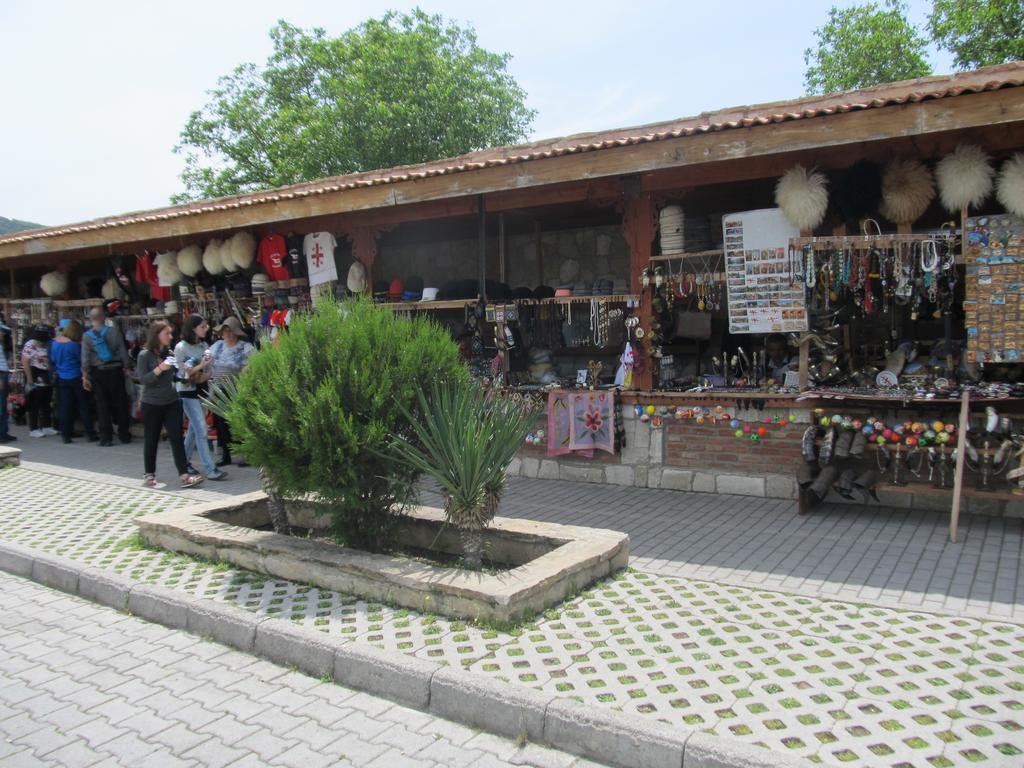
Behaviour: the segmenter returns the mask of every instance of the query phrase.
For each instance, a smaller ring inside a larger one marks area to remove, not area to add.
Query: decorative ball
[[[674,413],[674,418],[677,420],[681,420],[684,418],[685,412],[682,408],[677,408]]]
[[[885,443],[886,441],[885,435],[881,433],[875,435],[875,441],[880,445]]]
[[[831,422],[834,424],[840,424],[843,420],[843,416],[839,414],[836,414],[831,417]]]
[[[892,438],[894,433],[891,429],[887,428],[883,430],[882,435],[887,441]]]
[[[937,433],[934,430],[928,429],[922,434],[926,439],[930,441],[934,441]]]
[[[535,435],[533,433],[529,433],[526,437],[526,441],[528,444],[532,444],[534,440]]]
[[[752,426],[749,424],[744,424],[742,428],[744,433],[749,435],[752,431]]]
[[[951,438],[950,433],[944,431],[937,434],[936,439],[938,443],[944,445],[949,443]]]
[[[940,421],[934,421],[931,426],[935,432],[940,432],[944,430],[945,426],[944,422]]]
[[[742,429],[736,429],[734,435],[735,433],[735,437],[739,438],[743,438],[744,434]]]
[[[538,438],[542,440],[546,437],[546,433],[545,430],[541,429],[536,432],[537,439]]]
[[[819,422],[822,427],[827,427],[831,425],[831,421],[826,415],[820,418]]]
[[[644,410],[643,406],[638,404],[634,406],[635,415],[637,416],[641,416],[644,412]]]
[[[657,409],[654,405],[648,405],[645,410],[648,415],[653,415],[655,414]]]
[[[736,419],[732,419],[730,422],[730,427],[734,429],[738,429],[740,426],[740,421]]]
[[[780,427],[784,427],[788,425],[788,421],[789,420],[784,417],[779,419],[778,423]]]
[[[721,415],[724,411],[724,407],[720,405],[718,405],[715,410],[717,414]]]
[[[700,425],[704,424],[705,420],[704,416],[702,415],[698,415],[695,420],[698,425]]]
[[[911,430],[916,434],[920,435],[925,431],[926,427],[923,423],[919,422],[914,422],[911,426]]]
[[[907,446],[912,447],[917,446],[919,441],[917,437],[913,435],[908,435],[905,440]]]
[[[644,423],[648,423],[650,420],[650,415],[645,412],[643,413],[642,413],[640,417],[640,421]]]
[[[757,433],[750,434],[750,438],[752,442],[757,442],[761,439]]]
[[[760,437],[765,437],[768,433],[768,431],[766,427],[761,427],[758,429],[756,434]]]
[[[862,432],[866,435],[870,435],[874,432],[874,428],[872,424],[867,424],[862,427]]]
[[[951,423],[944,426],[944,431],[952,435],[956,432],[957,426]]]
[[[658,410],[659,414],[663,415],[667,415],[669,410],[668,407],[663,405]]]

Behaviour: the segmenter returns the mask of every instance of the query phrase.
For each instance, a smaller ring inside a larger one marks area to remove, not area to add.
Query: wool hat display
[[[363,293],[366,289],[366,269],[362,263],[357,260],[352,263],[349,269],[346,281],[346,285],[349,291],[353,293]]]
[[[538,285],[533,291],[533,298],[540,299],[553,298],[555,295],[555,290],[552,286],[546,285]]]
[[[405,289],[404,282],[399,278],[395,278],[390,282],[388,292],[389,298],[396,299],[400,299]]]
[[[527,287],[518,287],[511,290],[511,299],[533,299],[533,291]]]
[[[438,295],[438,288],[434,287],[425,287],[422,292],[421,301],[427,302],[436,300]]]
[[[265,295],[268,281],[267,275],[260,273],[253,275],[251,282],[251,291],[253,296]]]

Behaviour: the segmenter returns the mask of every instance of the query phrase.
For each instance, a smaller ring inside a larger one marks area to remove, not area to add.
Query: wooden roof
[[[75,224],[19,232],[0,238],[0,259],[172,237],[186,237],[228,229],[358,211],[369,211],[415,203],[544,186],[583,179],[595,179],[804,149],[1024,121],[1024,61],[963,73],[896,82],[858,91],[726,109],[677,120],[484,150],[447,160],[323,179],[269,190],[108,217]]]

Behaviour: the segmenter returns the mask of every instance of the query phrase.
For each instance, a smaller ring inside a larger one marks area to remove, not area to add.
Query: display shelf
[[[476,303],[477,299],[459,299],[457,300],[423,301],[395,302],[387,302],[378,304],[377,306],[394,309],[413,310],[426,310],[461,309],[469,305]]]
[[[668,261],[684,259],[705,258],[711,258],[720,257],[724,255],[723,249],[712,249],[704,251],[688,252],[684,251],[663,253],[649,258],[650,262]]]
[[[505,301],[490,300],[490,304],[514,304],[520,306],[546,305],[579,303],[588,303],[592,300],[606,301],[612,303],[625,303],[630,301],[639,302],[639,296],[628,294],[614,294],[606,295],[557,297],[544,299],[512,299]],[[376,306],[395,309],[414,310],[428,310],[459,309],[476,303],[478,299],[460,299],[456,300],[405,302],[391,302],[381,303]]]

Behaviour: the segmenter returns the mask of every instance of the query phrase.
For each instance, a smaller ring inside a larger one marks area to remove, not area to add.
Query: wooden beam
[[[641,301],[637,312],[645,334],[642,342],[634,342],[636,358],[642,363],[641,371],[634,373],[633,383],[635,389],[652,390],[654,358],[650,357],[650,330],[651,298],[650,291],[642,288],[640,275],[649,264],[655,232],[657,212],[651,195],[634,191],[626,196],[624,205],[622,231],[630,252],[630,293],[640,295]]]
[[[0,260],[31,254],[44,254],[118,243],[143,242],[170,237],[192,237],[217,231],[299,221],[319,216],[369,210],[532,187],[743,159],[991,126],[1024,122],[1024,90],[1018,87],[992,91],[743,128],[497,166],[422,179],[259,203],[225,202],[192,216],[173,217],[170,212],[155,212],[142,220],[113,227],[87,229],[40,239],[0,244]]]

